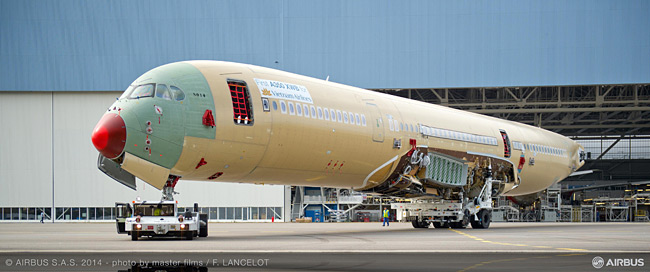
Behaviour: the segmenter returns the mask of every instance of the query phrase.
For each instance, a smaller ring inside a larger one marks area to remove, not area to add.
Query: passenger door
[[[366,103],[366,109],[370,116],[369,125],[372,126],[373,134],[372,139],[376,142],[384,142],[384,124],[381,116],[381,112],[377,105],[372,103]]]
[[[501,129],[500,130],[500,135],[504,145],[504,157],[506,158],[510,158],[512,154],[512,150],[510,140],[505,130]]]

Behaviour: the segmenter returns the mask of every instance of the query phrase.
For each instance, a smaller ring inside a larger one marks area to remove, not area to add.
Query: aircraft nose
[[[111,159],[118,157],[124,149],[126,141],[126,127],[123,119],[118,114],[108,113],[103,116],[97,124],[92,133],[92,142],[96,149],[104,156]]]

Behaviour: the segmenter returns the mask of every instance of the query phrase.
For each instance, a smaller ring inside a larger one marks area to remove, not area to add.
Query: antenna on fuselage
[[[325,80],[325,81],[329,81],[329,77],[331,76],[328,75]]]

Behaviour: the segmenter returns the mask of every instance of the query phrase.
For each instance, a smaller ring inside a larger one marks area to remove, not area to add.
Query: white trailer
[[[404,219],[412,223],[413,227],[418,228],[428,228],[432,223],[435,228],[466,228],[470,223],[473,228],[487,229],[491,223],[492,201],[492,183],[495,181],[488,177],[479,195],[473,199],[464,198],[461,194],[460,200],[431,199],[425,200],[420,200],[410,203],[391,203],[391,209],[395,209],[398,214]]]
[[[192,240],[195,237],[207,237],[208,233],[208,229],[207,214],[198,213],[199,209],[198,204],[194,203],[194,211],[189,211],[179,214],[176,201],[170,200],[163,200],[161,201],[145,201],[139,202],[133,201],[132,206],[127,203],[116,203],[117,214],[116,218],[117,232],[120,234],[129,234],[134,242],[140,237],[146,236],[153,237],[183,237],[188,240]]]

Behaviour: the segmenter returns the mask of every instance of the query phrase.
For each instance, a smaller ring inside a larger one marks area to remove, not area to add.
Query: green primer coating
[[[467,172],[468,166],[464,162],[436,154],[431,153],[427,155],[430,157],[430,164],[426,167],[425,178],[433,180],[442,183],[452,185],[466,185],[467,179]]]
[[[190,136],[214,139],[216,128],[202,125],[202,117],[206,109],[214,110],[214,104],[211,91],[207,82],[202,73],[191,64],[180,62],[161,66],[147,72],[134,81],[131,85],[139,85],[153,83],[179,87],[184,92],[185,97],[182,101],[168,100],[156,96],[136,99],[121,99],[115,102],[111,108],[116,107],[122,109],[120,113],[127,127],[127,139],[124,151],[164,167],[170,169],[177,163],[182,151],[182,145],[185,136]],[[151,123],[151,133],[147,134],[147,121]],[[147,140],[151,142],[147,146]]]

